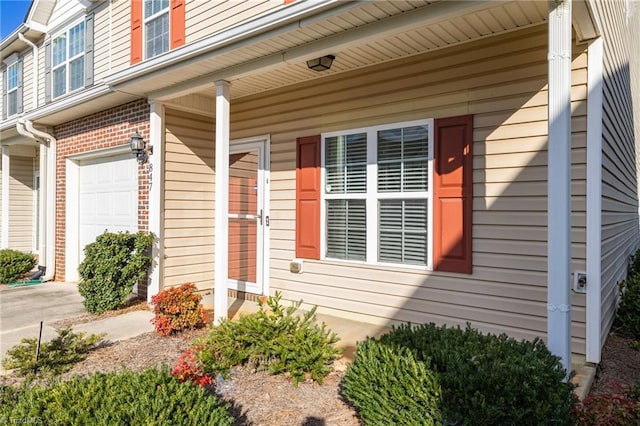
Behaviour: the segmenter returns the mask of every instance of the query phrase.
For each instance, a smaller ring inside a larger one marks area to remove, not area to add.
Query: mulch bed
[[[237,368],[233,369],[228,380],[221,382],[218,387],[219,396],[232,404],[232,410],[237,420],[235,425],[286,426],[284,425],[353,426],[360,424],[355,411],[340,398],[339,388],[347,364],[339,360],[334,365],[334,370],[324,380],[322,385],[309,381],[302,382],[296,387],[284,376],[272,376],[265,372],[253,371],[247,368]],[[172,367],[177,362],[182,352],[189,348],[189,342],[207,332],[206,328],[186,331],[169,337],[164,337],[152,332],[142,334],[134,338],[111,343],[91,351],[85,360],[77,364],[68,372],[60,376],[63,380],[76,375],[87,375],[98,372],[110,372],[123,370],[142,371],[151,367],[158,367],[164,364]],[[100,315],[87,314],[55,323],[55,328],[72,326],[138,309],[148,309],[145,302],[117,311],[108,312]],[[0,384],[16,385],[22,382],[22,378],[11,376],[0,376]],[[42,380],[43,385],[48,381]]]
[[[340,397],[340,384],[346,369],[346,361],[340,360],[334,364],[334,368],[321,385],[307,380],[296,387],[284,376],[272,376],[265,372],[242,368],[233,369],[228,379],[219,383],[217,389],[218,395],[231,403],[237,420],[236,425],[253,425],[276,426],[292,425],[319,426],[354,426],[360,423],[354,410]],[[111,343],[93,350],[84,361],[74,366],[72,370],[62,375],[62,379],[77,375],[86,375],[98,372],[110,372],[125,369],[139,371],[163,365],[173,366],[192,340],[207,333],[207,328],[182,332],[173,336],[163,337],[153,332],[143,334],[131,339]],[[621,388],[628,388],[640,380],[640,351],[631,347],[632,340],[620,336],[612,331],[606,342],[602,357],[590,395],[610,393],[619,393]],[[98,315],[89,314],[55,323],[55,327],[67,327],[124,313],[133,310],[148,309],[146,302],[139,302],[118,311],[113,311]],[[23,379],[13,376],[0,376],[0,384],[19,384]]]

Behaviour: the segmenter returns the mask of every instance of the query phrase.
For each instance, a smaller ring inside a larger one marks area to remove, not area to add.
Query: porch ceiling
[[[177,66],[120,84],[114,84],[115,89],[165,101],[193,93],[215,97],[214,81],[222,79],[232,82],[231,98],[238,98],[277,88],[418,54],[544,23],[547,15],[547,3],[542,1],[459,1],[394,0],[390,1],[356,2],[347,7],[343,5],[335,12],[299,21],[295,29],[267,36],[261,35],[250,42],[215,50],[198,58],[193,58]],[[332,53],[336,58],[331,69],[323,72],[308,70],[305,60]]]

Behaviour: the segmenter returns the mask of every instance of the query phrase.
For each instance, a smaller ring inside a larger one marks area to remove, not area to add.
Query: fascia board
[[[112,92],[109,86],[103,84],[92,87],[92,88],[51,103],[34,111],[25,114],[24,118],[32,121],[36,121],[55,113],[77,106],[83,103],[103,96]]]

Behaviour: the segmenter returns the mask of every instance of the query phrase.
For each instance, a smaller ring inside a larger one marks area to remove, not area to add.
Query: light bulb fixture
[[[336,57],[333,55],[327,55],[321,57],[309,60],[306,62],[309,69],[320,72],[321,71],[329,70],[331,68],[333,61]]]
[[[146,143],[137,130],[132,136],[130,140],[130,145],[131,151],[137,160],[140,164],[144,164],[148,159],[148,155],[152,153],[152,149],[146,150]]]

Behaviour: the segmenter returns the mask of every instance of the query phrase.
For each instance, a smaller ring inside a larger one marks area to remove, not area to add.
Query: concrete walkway
[[[43,321],[42,341],[49,341],[58,335],[52,324],[63,319],[78,317],[87,313],[82,303],[83,299],[78,292],[76,283],[49,282],[38,285],[19,287],[0,286],[0,358],[4,359],[7,350],[16,345],[24,338],[37,338],[39,333],[40,321]],[[91,334],[107,333],[105,340],[115,341],[134,337],[145,332],[153,331],[153,325],[149,322],[153,316],[152,311],[135,311],[124,314],[73,326],[73,331]],[[0,366],[0,374],[7,373]]]

